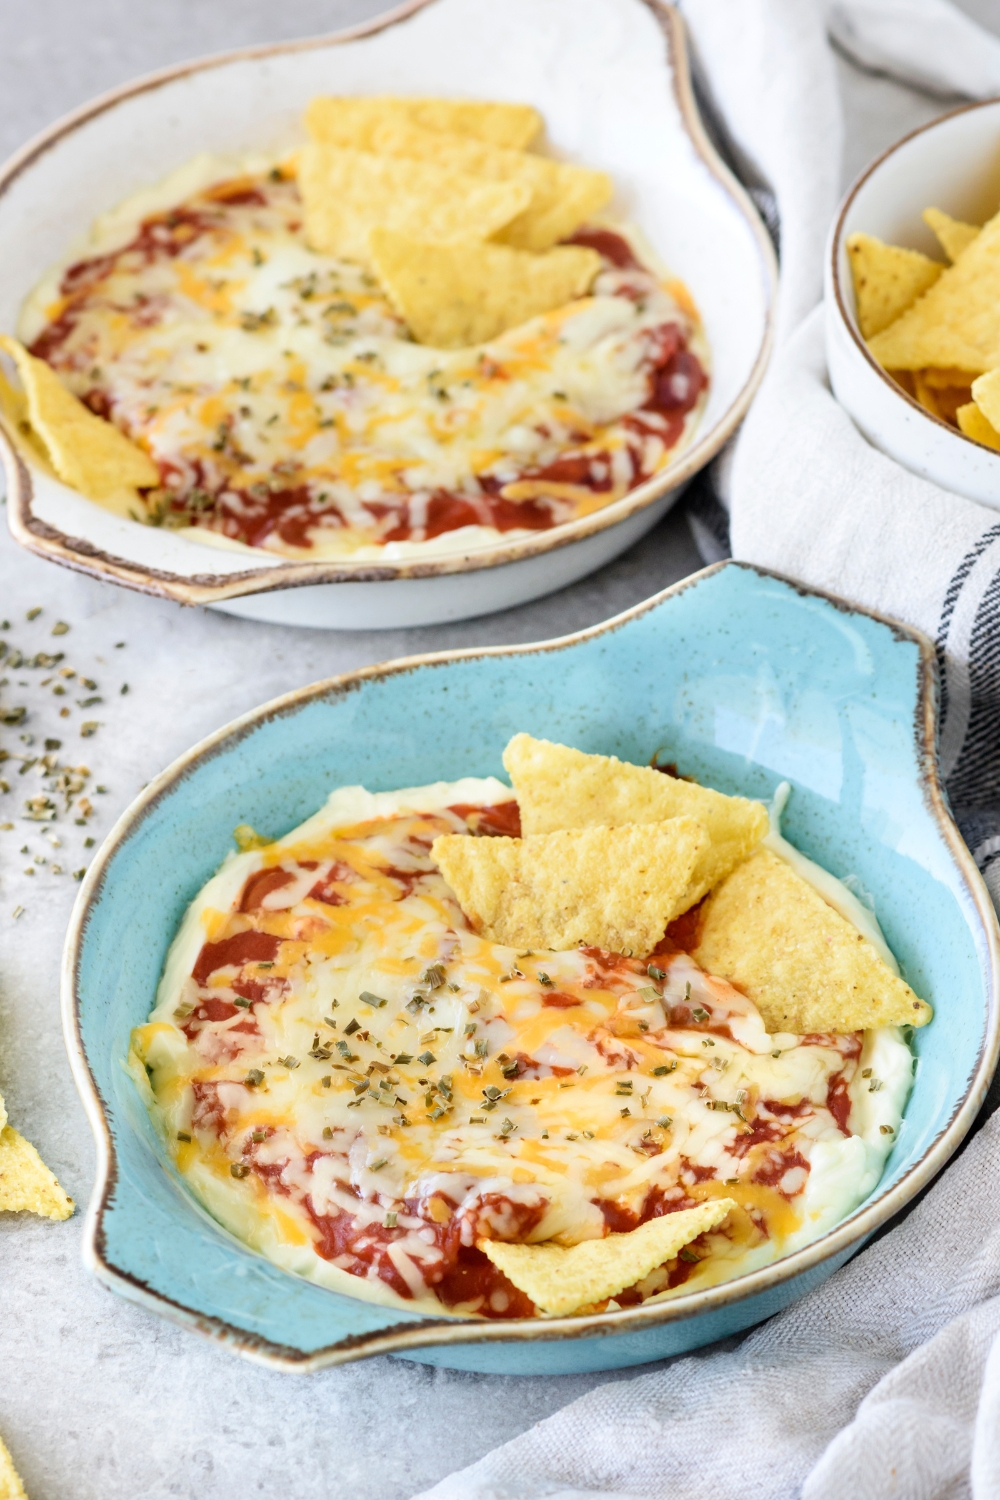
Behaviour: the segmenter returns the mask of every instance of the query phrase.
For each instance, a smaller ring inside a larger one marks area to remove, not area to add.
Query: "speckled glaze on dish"
[[[14,330],[21,303],[45,265],[55,263],[97,215],[206,149],[226,154],[292,148],[300,138],[299,117],[307,99],[318,92],[456,94],[529,100],[543,111],[554,152],[609,171],[616,182],[615,212],[638,224],[671,271],[687,283],[701,311],[712,355],[712,385],[694,440],[666,468],[622,498],[589,516],[525,537],[401,561],[307,562],[219,549],[112,515],[21,460],[0,432],[7,473],[9,524],[17,542],[49,559],[136,589],[271,622],[333,628],[392,628],[459,619],[510,607],[563,587],[601,566],[645,535],[731,435],[758,387],[770,350],[776,267],[773,248],[749,198],[712,149],[697,115],[688,72],[683,24],[671,6],[652,0],[410,0],[377,20],[334,37],[253,49],[171,68],[106,95],[58,123],[0,168],[0,329]]]
[[[921,217],[923,209],[933,205],[961,220],[979,224],[996,213],[1000,198],[1000,99],[963,106],[910,133],[873,162],[847,191],[831,232],[825,270],[825,326],[827,361],[834,394],[870,442],[910,471],[956,493],[1000,510],[1000,454],[967,438],[908,396],[871,355],[857,325],[853,286],[845,240],[858,230],[943,260],[940,244]]]
[[[385,1351],[455,1368],[512,1373],[568,1373],[637,1364],[698,1346],[757,1323],[823,1280],[937,1173],[967,1133],[983,1097],[997,1059],[1000,934],[989,895],[946,808],[935,761],[934,646],[920,635],[743,564],[728,563],[704,571],[612,621],[579,634],[539,645],[411,658],[306,687],[264,706],[205,740],[151,783],[117,823],[88,870],[72,919],[63,966],[64,1025],[74,1073],[97,1139],[99,1168],[84,1235],[86,1263],[105,1284],[126,1297],[270,1365],[302,1371]],[[312,813],[336,785],[357,782],[379,790],[501,771],[502,747],[518,729],[643,763],[664,750],[686,771],[727,792],[767,798],[785,778],[794,786],[784,827],[795,844],[840,876],[854,872],[877,897],[879,919],[910,983],[938,1007],[936,1021],[915,1035],[918,1069],[906,1116],[882,1182],[868,1201],[831,1233],[804,1250],[739,1280],[667,1302],[599,1315],[519,1322],[431,1319],[355,1300],[292,1277],[233,1240],[189,1195],[167,1157],[124,1065],[131,1028],[147,1018],[170,940],[188,903],[222,859],[240,822],[277,837]]]

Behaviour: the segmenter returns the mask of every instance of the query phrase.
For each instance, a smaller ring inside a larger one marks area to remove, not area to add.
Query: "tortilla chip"
[[[843,1033],[890,1025],[922,1026],[931,1019],[932,1009],[882,962],[872,945],[783,860],[767,849],[760,849],[738,868],[708,897],[699,917],[694,958],[708,972],[728,980],[756,1004],[769,1033]]]
[[[897,372],[897,377],[909,377],[912,382],[911,393],[925,409],[935,416],[953,425],[957,425],[957,411],[971,400],[969,376],[960,371],[928,369],[911,372]],[[901,378],[899,384],[907,384]]]
[[[74,1212],[74,1204],[42,1161],[35,1148],[6,1123],[0,1131],[0,1211],[25,1211],[56,1220],[64,1220]]]
[[[26,459],[52,477],[58,478],[50,462],[47,450],[35,433],[28,418],[26,398],[22,390],[18,389],[7,380],[0,368],[0,415],[5,419],[9,435]]]
[[[936,390],[928,384],[924,378],[924,371],[913,372],[914,395],[919,404],[933,416],[940,417],[940,413]]]
[[[967,437],[1000,453],[1000,433],[989,421],[980,409],[973,401],[959,408],[957,415],[959,429]]]
[[[735,1206],[734,1200],[722,1198],[648,1220],[634,1230],[564,1247],[552,1243],[526,1244],[480,1239],[478,1246],[515,1287],[527,1294],[541,1315],[566,1316],[617,1295],[675,1257],[692,1240],[721,1224]]]
[[[654,949],[677,909],[707,835],[693,818],[676,818],[661,823],[567,830],[521,839],[445,835],[434,841],[431,853],[475,929],[494,942],[520,947],[566,950],[582,944],[643,957]]]
[[[370,252],[377,276],[418,342],[447,350],[482,343],[507,330],[584,295],[601,267],[600,257],[594,250],[573,246],[560,247],[539,255],[474,240],[448,245],[429,243],[380,227],[370,232]]]
[[[653,769],[624,763],[614,757],[589,754],[520,733],[509,742],[503,758],[520,807],[522,832],[527,835],[599,825],[644,824],[682,817],[695,818],[707,832],[709,842],[702,852],[676,914],[687,910],[754,849],[770,828],[767,810],[758,802],[726,795]]]
[[[31,432],[27,417],[27,402],[23,392],[16,389],[6,378],[0,367],[0,412],[5,418],[10,427],[16,431],[21,431],[25,437]]]
[[[979,235],[980,227],[954,219],[939,209],[931,207],[924,211],[922,217],[925,223],[932,229],[949,261],[954,263],[968,246]]]
[[[890,325],[926,291],[940,276],[943,266],[918,252],[886,244],[874,237],[856,232],[846,242],[854,287],[858,325],[864,338],[869,339]]]
[[[160,485],[159,471],[149,456],[110,422],[95,415],[64,386],[55,372],[46,362],[33,356],[15,339],[0,334],[0,348],[13,359],[22,384],[21,431],[25,420],[30,424],[31,437],[40,444],[59,479],[88,498],[123,516],[143,505],[137,490]],[[11,398],[4,393],[5,410]]]
[[[542,251],[569,237],[609,202],[614,192],[612,179],[605,173],[575,165],[555,164],[555,171],[544,192],[536,188],[530,206],[502,229],[497,236],[500,241],[525,250]]]
[[[614,189],[608,175],[540,156],[501,148],[454,133],[427,130],[395,119],[376,125],[365,148],[376,154],[435,162],[442,167],[493,181],[514,181],[524,183],[531,195],[528,207],[497,234],[498,239],[522,249],[542,251],[571,235],[579,226],[607,203]]]
[[[27,1500],[27,1496],[20,1478],[15,1468],[10,1454],[0,1437],[0,1500]]]
[[[429,162],[389,157],[333,146],[312,144],[301,150],[299,161],[299,186],[304,201],[306,234],[311,248],[365,264],[369,263],[369,234],[377,226],[431,241],[486,239],[521,212],[530,201],[530,189],[521,182],[491,182]]]
[[[311,100],[305,112],[305,124],[312,138],[318,142],[360,149],[372,149],[371,142],[375,131],[386,122],[410,124],[426,130],[450,132],[513,150],[523,150],[536,138],[542,127],[542,116],[530,105],[477,101],[383,95],[362,97],[318,97]]]
[[[1000,370],[994,370],[976,379],[971,388],[971,397],[989,423],[996,429],[1000,428]]]
[[[926,367],[951,368],[977,376],[1000,364],[1000,212],[985,225],[954,265],[945,269],[930,288],[907,311],[868,341],[871,353],[886,370],[914,370]]]

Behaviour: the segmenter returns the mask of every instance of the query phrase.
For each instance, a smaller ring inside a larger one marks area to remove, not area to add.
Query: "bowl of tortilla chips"
[[[742,419],[767,363],[776,272],[772,244],[750,200],[708,143],[694,106],[680,17],[660,0],[417,0],[350,33],[185,64],[93,102],[30,143],[0,171],[0,440],[9,479],[8,521],[18,542],[46,558],[143,591],[273,622],[355,629],[434,623],[505,609],[579,579],[646,535]]]
[[[1000,1032],[1000,933],[989,893],[948,811],[937,768],[934,644],[917,633],[744,564],[714,566],[600,627],[538,645],[410,658],[301,688],[220,729],[153,780],[124,814],[86,873],[68,935],[63,968],[64,1026],[74,1074],[98,1142],[98,1167],[84,1239],[86,1263],[110,1290],[271,1367],[303,1371],[387,1351],[447,1367],[512,1374],[577,1372],[640,1364],[727,1337],[776,1312],[831,1274],[935,1176],[973,1124],[995,1066]],[[412,1229],[425,1256],[462,1226],[438,1191],[472,1172],[496,1211],[591,1157],[614,1200],[611,1227],[525,1244],[538,1219],[505,1219],[461,1264],[530,1298],[477,1308],[464,1280],[449,1305],[422,1293],[374,1296],[371,1250]],[[822,1221],[797,1196],[823,1169],[763,1158],[799,1128],[825,1152],[864,1152],[865,1180]],[[452,899],[430,867],[435,860],[481,936],[449,917],[478,973],[475,997],[453,947],[399,1007],[411,933]],[[830,1033],[857,1061],[857,1097],[872,1114],[871,1140],[820,1124],[808,1101],[827,1094]],[[573,988],[593,954],[580,940],[619,948],[636,1004],[609,1030],[592,1009],[602,985]],[[692,1198],[629,1229],[627,1204],[672,1163],[683,1116],[698,1123],[680,1140]],[[742,1063],[715,1010],[724,992],[730,1015],[768,1017],[754,1066],[770,1084],[737,1089]],[[308,1012],[294,1011],[272,1054],[253,1050],[299,982],[277,949],[282,932],[309,961]],[[388,1181],[404,1148],[411,1162],[435,1151],[423,1219],[393,1203]],[[315,1173],[370,1129],[371,1157],[351,1146],[360,1189],[328,1206]],[[392,808],[413,807],[414,789],[449,811],[452,834],[429,846],[449,823],[410,825],[405,847],[390,842]],[[372,835],[385,891],[343,882],[355,839]],[[730,1212],[741,1258],[721,1280],[709,1273],[726,1240],[686,1244]],[[855,1052],[886,1021],[905,1064],[894,1077]],[[659,987],[673,985],[671,1057],[657,1052]],[[676,1256],[674,1286],[644,1283],[642,1302],[615,1293]],[[188,1084],[170,1058],[193,1061],[203,1111],[179,1117]],[[337,832],[337,873],[311,844],[321,824]],[[353,937],[355,916],[367,923],[388,967]],[[301,827],[337,786],[338,813]],[[724,1141],[756,1141],[734,1172]],[[764,826],[780,816],[783,845],[759,845]],[[355,998],[348,966],[364,963],[366,990]],[[750,1244],[752,1211],[776,1231]],[[263,1208],[282,1239],[254,1237]],[[275,1129],[297,1131],[294,1161]],[[767,1182],[746,1179],[756,1150]],[[336,965],[336,1010],[322,976]],[[638,959],[663,934],[663,957]],[[645,1239],[684,1229],[672,1246]]]
[[[871,443],[910,470],[951,491],[997,508],[1000,502],[1000,101],[963,106],[907,136],[869,166],[847,193],[831,233],[826,269],[826,342],[833,393]]]

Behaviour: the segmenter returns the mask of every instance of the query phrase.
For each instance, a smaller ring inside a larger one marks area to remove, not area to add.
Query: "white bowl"
[[[618,191],[614,208],[639,225],[664,262],[687,283],[702,314],[712,359],[709,399],[692,443],[668,468],[618,501],[585,518],[518,540],[406,562],[305,562],[228,552],[114,516],[22,461],[0,434],[8,476],[8,522],[17,541],[45,557],[143,591],[275,622],[343,628],[390,628],[458,619],[509,607],[562,587],[604,564],[649,530],[735,429],[758,385],[769,353],[776,269],[772,247],[751,202],[708,144],[694,108],[680,19],[654,0],[412,0],[371,24],[334,37],[244,51],[167,70],[105,96],[63,120],[22,150],[0,173],[0,329],[14,329],[21,303],[44,267],[56,261],[99,214],[205,149],[228,154],[287,148],[299,139],[301,109],[313,94],[395,92],[508,98],[533,102],[544,114],[552,151],[612,173]]]
[[[911,399],[871,356],[857,326],[853,286],[846,249],[846,239],[857,231],[943,259],[939,244],[920,216],[931,205],[959,219],[981,224],[1000,207],[1000,99],[962,107],[909,134],[868,167],[846,194],[830,235],[825,270],[825,326],[828,369],[834,394],[870,443],[912,472],[956,493],[1000,510],[1000,454],[966,438]]]

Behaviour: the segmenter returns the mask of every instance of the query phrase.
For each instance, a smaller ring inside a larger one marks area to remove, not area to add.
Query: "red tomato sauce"
[[[233,965],[241,966],[251,962],[274,962],[281,940],[276,936],[253,930],[249,930],[232,935],[216,943],[207,943],[202,947],[191,975],[202,986],[216,970]]]
[[[503,803],[484,807],[467,804],[456,804],[449,806],[448,811],[463,819],[472,833],[483,835],[496,835],[517,838],[521,837],[520,811],[516,800],[511,800]]]

